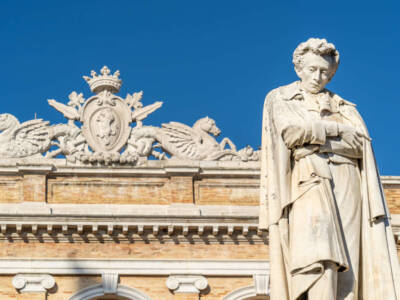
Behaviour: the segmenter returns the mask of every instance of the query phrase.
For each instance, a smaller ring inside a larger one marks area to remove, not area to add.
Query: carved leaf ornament
[[[97,165],[128,164],[133,165],[144,162],[151,156],[157,159],[207,160],[224,160],[255,161],[259,160],[259,151],[255,151],[249,146],[237,151],[235,146],[228,138],[224,138],[220,144],[215,138],[220,132],[213,119],[207,117],[199,119],[192,127],[178,122],[170,122],[159,127],[151,126],[143,126],[143,120],[149,115],[161,107],[163,103],[158,101],[144,107],[142,101],[143,91],[128,94],[124,99],[117,95],[122,83],[117,70],[113,75],[105,65],[98,74],[92,70],[91,77],[83,76],[94,95],[86,100],[82,93],[73,92],[68,96],[69,100],[66,105],[53,99],[48,100],[49,105],[61,113],[68,120],[66,124],[49,125],[49,123],[40,119],[31,120],[20,124],[16,118],[9,114],[0,114],[0,158],[44,157],[51,159],[63,154],[69,164],[93,164]],[[229,145],[230,149],[226,149],[225,145]]]

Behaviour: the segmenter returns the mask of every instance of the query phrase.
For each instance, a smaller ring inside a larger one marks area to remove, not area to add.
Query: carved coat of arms
[[[101,70],[102,76],[98,76],[93,72],[91,77],[84,77],[90,86],[91,90],[97,94],[88,99],[82,108],[81,117],[80,121],[83,123],[82,132],[91,148],[96,152],[119,152],[126,143],[130,134],[130,125],[132,121],[131,109],[123,99],[112,93],[118,91],[121,85],[121,81],[118,77],[119,73],[117,72],[113,75],[109,75],[110,71],[106,67]]]
[[[48,100],[49,104],[64,115],[69,121],[65,124],[50,125],[41,119],[28,121],[20,124],[16,118],[9,114],[0,114],[0,157],[29,157],[44,154],[48,158],[52,158],[62,155],[72,164],[96,164],[100,165],[121,164],[136,164],[151,157],[158,159],[204,160],[235,160],[246,161],[259,159],[259,153],[248,146],[238,151],[232,141],[228,138],[224,138],[220,143],[214,138],[221,134],[213,119],[206,117],[197,120],[192,127],[178,122],[164,123],[161,127],[149,126],[143,126],[142,121],[150,114],[162,106],[162,102],[157,102],[143,107],[141,100],[144,92],[129,94],[124,99],[117,95],[122,83],[117,70],[113,75],[105,65],[98,74],[92,70],[91,77],[83,76],[94,95],[85,100],[82,93],[72,92],[69,96],[69,101],[66,105],[52,99]]]

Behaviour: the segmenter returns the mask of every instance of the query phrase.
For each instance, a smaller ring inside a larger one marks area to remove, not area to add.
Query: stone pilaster
[[[47,182],[47,174],[52,170],[52,166],[45,165],[39,166],[31,166],[26,165],[17,167],[19,171],[23,177],[23,182],[22,186],[23,190],[22,195],[24,202],[46,202]]]

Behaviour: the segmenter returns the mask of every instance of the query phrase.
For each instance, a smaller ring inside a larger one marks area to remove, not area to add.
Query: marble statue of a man
[[[382,189],[367,129],[354,104],[324,88],[334,75],[339,63],[339,54],[334,45],[323,39],[312,38],[297,47],[293,55],[293,62],[300,81],[275,89],[267,95],[264,107],[263,124],[260,214],[260,227],[269,230],[271,271],[270,293],[272,300],[330,300],[339,299],[354,300],[358,299],[369,300],[400,300],[400,277],[399,264],[390,223],[390,219]]]

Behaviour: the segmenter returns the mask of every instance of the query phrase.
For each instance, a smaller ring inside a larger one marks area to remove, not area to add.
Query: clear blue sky
[[[1,0],[0,6],[1,66],[0,80],[2,88],[1,112],[13,113],[21,122],[33,118],[35,111],[39,117],[55,122],[64,122],[63,116],[47,104],[47,99],[52,98],[65,103],[70,92],[75,90],[89,97],[90,91],[81,76],[107,65],[113,70],[120,69],[123,81],[122,94],[144,90],[143,104],[149,104],[157,100],[164,100],[164,106],[145,120],[145,124],[158,125],[164,122],[177,121],[192,125],[199,118],[207,115],[215,119],[224,136],[229,136],[240,148],[248,144],[256,148],[260,143],[262,105],[267,92],[276,87],[296,80],[291,61],[292,52],[298,44],[310,37],[322,37],[335,44],[341,55],[341,64],[336,75],[328,87],[349,101],[355,102],[368,125],[373,141],[380,170],[383,175],[400,175],[400,161],[398,157],[400,146],[399,82],[400,58],[399,20],[400,6],[398,1],[176,1],[102,1],[11,1]]]

